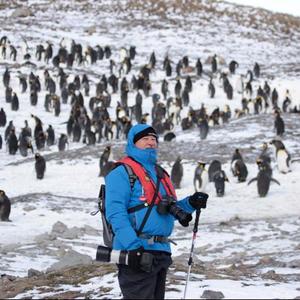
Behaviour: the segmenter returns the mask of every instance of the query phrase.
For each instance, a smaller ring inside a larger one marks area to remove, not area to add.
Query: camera
[[[129,255],[128,251],[123,250],[123,251],[118,250],[114,250],[108,247],[103,246],[99,245],[97,248],[96,259],[96,261],[105,262],[115,263],[130,266],[129,259]],[[141,255],[139,265],[140,269],[145,272],[151,272],[152,270],[153,260],[154,258],[153,254],[146,252],[142,252]]]
[[[168,195],[164,197],[163,197],[157,206],[157,212],[163,215],[169,213],[175,217],[179,222],[182,226],[187,227],[192,219],[192,215],[188,213],[183,210],[183,209],[176,205],[176,200],[172,197]]]

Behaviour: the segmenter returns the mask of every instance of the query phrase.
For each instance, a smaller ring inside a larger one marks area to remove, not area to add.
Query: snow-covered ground
[[[273,177],[279,181],[281,186],[272,183],[267,198],[258,197],[256,184],[247,185],[248,180],[257,176],[257,167],[254,159],[262,142],[268,142],[275,137],[272,111],[263,114],[268,125],[252,115],[239,119],[230,119],[230,126],[222,125],[216,129],[212,128],[206,140],[201,142],[197,128],[184,132],[178,124],[175,128],[177,139],[168,145],[160,138],[161,149],[183,155],[184,175],[181,188],[177,191],[179,199],[194,192],[193,179],[197,161],[214,158],[222,160],[220,145],[230,145],[243,150],[249,173],[246,183],[238,183],[230,170],[230,158],[222,165],[229,179],[224,197],[217,197],[212,183],[208,185],[206,191],[210,196],[207,209],[202,211],[195,251],[195,264],[189,285],[187,298],[200,298],[205,290],[221,291],[225,298],[294,298],[300,295],[299,270],[300,248],[299,226],[300,163],[292,163],[290,174],[282,174],[278,170],[272,154]],[[38,43],[53,42],[55,54],[62,36],[69,44],[72,38],[85,45],[112,45],[113,58],[118,64],[120,47],[136,45],[137,53],[133,69],[126,77],[130,81],[133,74],[137,74],[139,67],[148,62],[151,52],[155,51],[159,65],[151,75],[153,93],[160,93],[160,81],[166,77],[161,67],[163,58],[168,53],[173,62],[173,71],[177,61],[185,55],[189,55],[192,66],[200,56],[207,75],[211,66],[204,63],[207,58],[215,53],[229,62],[233,58],[239,62],[237,73],[228,77],[235,90],[239,78],[258,61],[262,67],[262,76],[253,82],[254,91],[267,80],[271,87],[277,89],[281,107],[287,88],[292,98],[292,105],[300,107],[299,71],[292,66],[297,63],[298,30],[288,43],[285,39],[279,44],[281,32],[276,34],[276,43],[271,39],[253,43],[254,39],[246,39],[247,32],[256,36],[258,30],[241,26],[230,35],[229,30],[234,27],[234,22],[225,16],[211,20],[218,30],[203,18],[203,24],[196,22],[202,12],[191,13],[188,21],[178,13],[168,11],[170,22],[138,10],[133,11],[135,25],[128,26],[127,11],[112,15],[108,13],[107,1],[99,1],[94,10],[89,7],[94,1],[86,1],[87,9],[79,11],[77,2],[72,9],[63,1],[28,1],[28,7],[34,11],[34,17],[16,18],[16,25],[10,17],[15,8],[11,6],[0,10],[0,19],[3,24],[2,35],[7,35],[14,46],[22,46],[22,35],[28,42],[35,66],[17,65],[8,58],[0,58],[0,76],[7,65],[11,71],[11,86],[18,95],[21,109],[12,112],[9,104],[5,102],[5,90],[1,81],[0,104],[7,114],[7,120],[13,120],[18,135],[26,119],[33,130],[35,124],[30,114],[36,115],[43,121],[44,131],[51,123],[57,136],[66,132],[66,122],[69,116],[70,104],[63,104],[60,116],[56,118],[52,112],[45,112],[43,101],[46,93],[43,83],[43,72],[47,67],[55,79],[58,70],[34,58],[35,48]],[[0,154],[0,187],[12,201],[11,222],[0,222],[0,273],[25,277],[30,268],[44,272],[71,250],[87,255],[94,260],[97,245],[102,243],[100,215],[91,216],[91,212],[97,209],[98,190],[104,179],[99,177],[99,158],[105,145],[111,143],[113,149],[124,149],[125,140],[115,140],[89,147],[81,143],[70,143],[69,148],[64,154],[58,152],[56,145],[42,151],[48,163],[44,180],[36,180],[33,154],[24,159],[19,153],[13,156],[8,154],[4,142]],[[210,114],[217,106],[223,109],[228,103],[232,111],[241,108],[241,94],[235,93],[232,101],[227,100],[223,91],[221,81],[215,76],[216,96],[211,100],[207,94],[208,75],[201,78],[193,77],[193,90],[190,95],[190,104],[195,110],[204,102]],[[121,298],[115,274],[112,273],[78,286],[63,285],[56,288],[69,291],[79,290],[83,293],[89,291],[94,298],[106,297]],[[286,114],[286,133],[282,138],[293,158],[299,157],[299,114]],[[28,90],[22,95],[17,76],[19,71],[28,76],[31,71],[40,77],[42,86],[37,107],[30,106]],[[93,65],[76,66],[68,71],[70,82],[76,74],[88,73],[92,83],[90,96],[95,93],[95,85],[104,73],[108,74],[108,60],[102,60]],[[178,241],[178,246],[173,247],[173,260],[186,262],[191,245],[192,227],[184,229],[176,225],[173,238]],[[166,298],[181,298],[184,288],[185,273],[173,267],[170,271],[167,287]],[[47,294],[37,289],[15,296],[19,298],[31,297],[40,298],[56,295],[53,291]],[[243,273],[230,276],[229,269],[242,264],[253,267],[253,274]],[[143,96],[143,111],[151,114],[152,98]],[[115,108],[120,94],[113,94],[110,115],[115,119]],[[170,157],[162,156],[161,163],[169,172],[171,168]],[[175,74],[169,80],[170,96],[174,95]],[[129,91],[129,105],[134,105],[136,92]],[[112,287],[111,291],[104,295],[96,292],[102,287]],[[138,23],[144,19],[157,24],[157,28]],[[206,155],[197,157],[195,150],[199,145]],[[281,263],[263,264],[267,257]],[[181,116],[186,117],[189,108],[184,106]],[[218,276],[209,276],[207,272],[211,268]],[[283,280],[269,276],[272,270]],[[226,8],[229,4],[219,3],[219,9]],[[20,51],[16,62],[23,63]],[[3,138],[5,128],[0,126],[0,133]],[[262,25],[262,35],[269,29]],[[85,104],[88,108],[89,97],[85,97]],[[227,64],[219,67],[226,72]],[[57,226],[62,226],[61,232],[56,230]],[[224,153],[228,158],[234,153]],[[234,13],[236,8],[229,5]],[[39,9],[47,3],[47,8]]]

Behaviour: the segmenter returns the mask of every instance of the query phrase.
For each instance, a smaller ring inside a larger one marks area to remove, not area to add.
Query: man
[[[176,197],[175,191],[169,177],[163,169],[156,165],[158,140],[155,130],[147,124],[137,124],[130,129],[128,136],[128,143],[126,149],[127,158],[122,159],[112,171],[105,177],[106,185],[106,218],[111,225],[114,233],[113,250],[128,250],[128,264],[118,264],[119,271],[118,275],[119,283],[124,299],[164,299],[166,276],[168,268],[172,262],[169,236],[172,232],[175,218],[185,227],[192,218],[190,214],[196,209],[205,208],[208,195],[200,192],[194,194],[179,201],[175,201]],[[128,171],[128,165],[136,176],[134,183]],[[154,259],[145,263],[145,257]]]

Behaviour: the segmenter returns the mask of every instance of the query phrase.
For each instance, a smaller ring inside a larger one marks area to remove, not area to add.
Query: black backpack
[[[111,225],[106,218],[106,213],[105,215],[106,210],[105,193],[105,184],[101,184],[98,199],[98,211],[91,213],[92,215],[96,215],[100,210],[103,229],[103,241],[106,246],[110,248],[112,248],[113,243],[114,233]],[[128,173],[130,184],[131,189],[132,189],[137,178],[137,177],[129,166],[125,164],[120,163],[116,163],[115,169],[118,165],[123,165]]]

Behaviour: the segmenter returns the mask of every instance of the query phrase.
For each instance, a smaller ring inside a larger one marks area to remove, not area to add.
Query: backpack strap
[[[125,164],[122,165],[125,167],[125,168],[129,176],[130,185],[131,189],[133,189],[134,184],[138,177],[137,176],[133,171],[131,167],[129,165]]]
[[[144,199],[140,198],[141,201],[147,202],[149,206],[155,193],[156,185],[156,184],[151,177],[148,172],[143,165],[131,157],[127,156],[128,157],[125,157],[121,160],[119,162],[130,166],[142,185],[144,194],[143,193],[143,198]],[[160,193],[158,192],[155,200],[155,204],[159,203],[162,197]]]
[[[115,163],[115,168],[119,166],[119,165],[123,165],[128,174],[129,178],[130,184],[131,189],[133,189],[134,184],[137,179],[139,179],[139,177],[134,171],[133,167],[140,164],[131,157],[126,157],[121,160]],[[175,199],[177,198],[175,190],[170,179],[170,177],[166,170],[164,169],[160,166],[156,164],[155,167],[157,175],[160,179],[168,195],[170,195]],[[151,179],[152,184],[153,188],[153,194],[151,195],[150,202],[146,201],[140,204],[135,206],[128,209],[128,213],[133,213],[140,210],[150,206],[151,204],[152,197],[155,193],[156,188],[156,184],[152,182],[152,180]],[[160,200],[161,196],[158,190],[156,197],[155,201],[155,205]],[[144,187],[143,182],[141,182],[141,183],[144,189]],[[129,165],[129,164],[129,163],[133,165]]]
[[[165,169],[160,166],[156,164],[156,170],[159,177],[162,178],[162,183],[168,195],[171,195],[176,201],[177,199],[176,192],[172,183],[170,177],[168,173]]]
[[[157,174],[157,180],[154,194],[150,204],[142,222],[138,230],[137,231],[137,236],[140,236],[145,225],[155,204],[156,197],[158,196],[160,183],[161,182],[161,178],[160,175],[162,174]]]
[[[130,187],[132,190],[133,188],[133,187],[135,183],[135,182],[138,178],[136,174],[135,174],[130,166],[124,163],[120,162],[116,162],[114,168],[116,168],[121,165],[124,166],[125,169],[129,177]]]
[[[115,168],[121,165],[124,166],[125,169],[129,177],[129,179],[131,190],[132,190],[136,180],[138,179],[137,175],[135,174],[130,166],[124,163],[120,162],[117,162],[116,161],[114,169]],[[145,202],[143,203],[138,205],[130,208],[126,211],[129,213],[132,213],[140,210],[148,206],[147,202]]]

